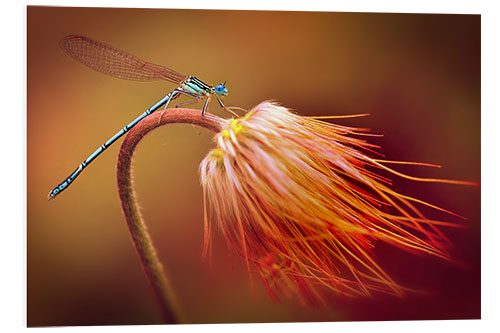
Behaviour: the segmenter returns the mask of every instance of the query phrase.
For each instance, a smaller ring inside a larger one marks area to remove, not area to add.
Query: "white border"
[[[138,330],[157,331],[185,331],[198,330],[219,332],[281,329],[292,330],[313,329],[320,332],[359,332],[363,331],[378,332],[389,332],[456,331],[460,332],[491,331],[500,327],[498,318],[500,297],[498,285],[500,279],[498,262],[500,226],[498,213],[493,210],[498,204],[499,196],[496,190],[500,188],[497,171],[500,167],[498,141],[498,122],[500,86],[497,82],[500,75],[498,63],[500,58],[499,47],[500,18],[494,1],[388,1],[384,0],[332,2],[318,0],[275,2],[255,0],[239,3],[225,0],[203,1],[132,1],[128,0],[85,1],[62,0],[58,1],[34,1],[3,4],[1,12],[2,36],[2,103],[3,127],[0,132],[2,145],[1,178],[1,200],[2,218],[0,222],[2,233],[1,243],[2,264],[0,290],[0,326],[8,332],[25,328],[26,321],[26,130],[26,5],[155,8],[196,8],[325,11],[434,13],[482,14],[482,20],[482,320],[450,321],[378,322],[290,324],[212,325],[155,326],[74,327],[70,328],[43,328],[44,331],[78,330],[134,331]]]

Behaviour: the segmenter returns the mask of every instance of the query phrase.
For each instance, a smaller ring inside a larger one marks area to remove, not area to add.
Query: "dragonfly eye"
[[[215,88],[215,92],[220,95],[227,95],[228,92],[226,88],[224,83],[220,83],[222,84],[218,84]]]

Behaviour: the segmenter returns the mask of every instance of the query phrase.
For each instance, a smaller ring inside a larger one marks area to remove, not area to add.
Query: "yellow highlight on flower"
[[[234,135],[238,134],[243,128],[243,127],[241,124],[239,119],[231,119],[229,126],[228,125],[229,129],[226,129],[222,131],[221,135],[226,138],[227,138],[231,137],[230,136],[229,128],[234,134]]]

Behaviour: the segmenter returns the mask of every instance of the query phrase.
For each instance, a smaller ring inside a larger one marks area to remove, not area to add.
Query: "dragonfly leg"
[[[176,98],[180,95],[178,94],[183,94],[195,99],[193,102],[199,101],[203,96],[199,96],[189,93],[185,91],[180,88],[177,88],[172,91],[172,94],[175,94],[175,96],[173,96],[166,102],[159,119],[159,123],[160,122],[167,107],[170,101],[171,100]],[[178,105],[185,104],[186,103],[182,103]]]
[[[165,101],[164,107],[159,118],[158,123],[160,123],[164,113],[170,101],[178,97],[179,92],[180,92],[179,88],[175,88],[170,94],[170,96],[166,102]]]
[[[237,118],[240,117],[238,114],[231,110],[232,109],[237,109],[242,110],[246,112],[247,112],[247,110],[237,107],[226,107],[222,102],[219,97],[220,96],[215,95],[215,96],[221,107],[223,109],[229,112],[233,115],[237,117]]]
[[[196,99],[202,98],[203,96],[200,97],[200,96],[190,93],[187,92],[178,88],[179,89],[178,92],[179,93],[183,94]]]
[[[210,101],[211,95],[207,94],[207,98],[203,107],[202,112],[202,116],[203,116],[206,114],[204,113],[208,111],[208,106]]]
[[[193,100],[180,103],[175,105],[176,108],[180,107],[179,106],[195,103],[200,101],[203,97],[203,96],[201,97],[196,98],[198,99]]]

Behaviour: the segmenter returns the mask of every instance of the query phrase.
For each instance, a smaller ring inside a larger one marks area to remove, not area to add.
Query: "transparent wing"
[[[178,84],[187,77],[175,71],[165,67],[147,62],[127,53],[85,36],[73,35],[68,35],[62,41],[61,46],[68,54],[80,62],[95,70],[114,77],[131,80],[146,81],[161,79],[169,81]]]

